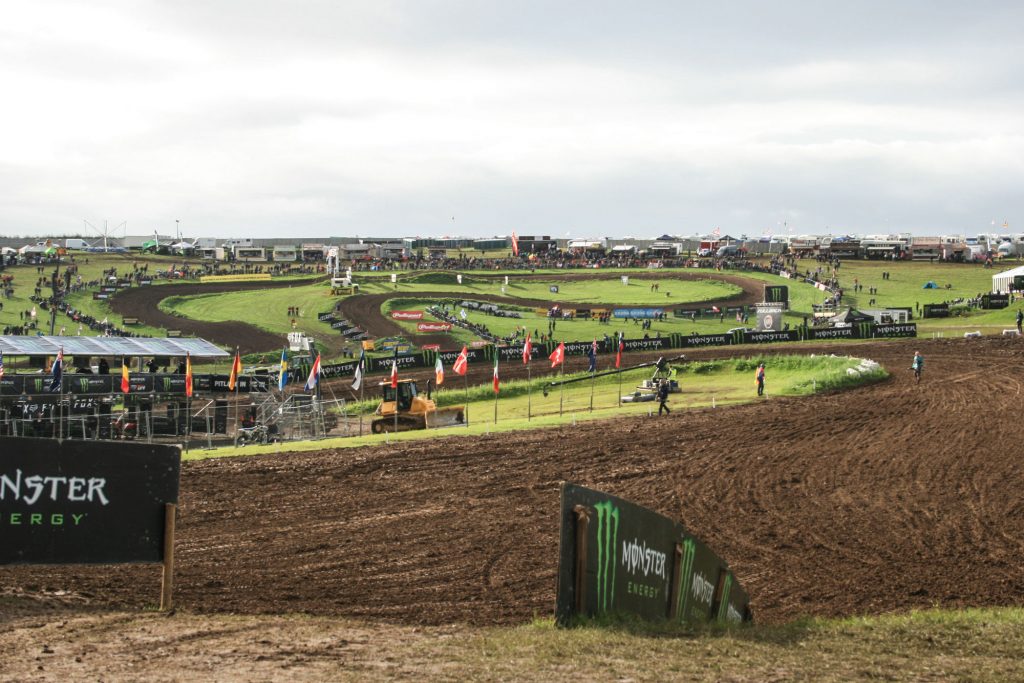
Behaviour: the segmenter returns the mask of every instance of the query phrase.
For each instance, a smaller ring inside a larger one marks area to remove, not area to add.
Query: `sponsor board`
[[[873,331],[874,337],[916,337],[916,323],[907,323],[903,324],[875,325]]]
[[[452,328],[452,323],[432,322],[418,322],[416,328],[418,332],[449,332]]]
[[[91,295],[93,300],[104,300],[108,299],[110,295],[105,292],[95,292]]]
[[[772,303],[787,304],[789,300],[788,286],[784,285],[766,285],[764,289],[764,301],[767,303]]]
[[[737,622],[750,621],[749,600],[725,563],[710,548],[687,532],[682,525],[652,511],[615,496],[567,483],[561,485],[561,523],[556,618],[560,625],[570,625],[575,615],[591,616],[627,612],[653,621],[671,618],[681,622],[700,623],[710,621]],[[576,556],[581,549],[585,556]]]
[[[759,304],[756,309],[757,323],[757,330],[761,332],[776,331],[780,330],[783,325],[782,319],[783,307],[777,304],[773,304],[769,305]]]
[[[808,338],[813,340],[834,339],[848,339],[855,338],[855,328],[852,327],[840,328],[816,329],[812,328],[808,330]]]
[[[41,439],[5,437],[0,452],[0,531],[0,564],[31,563],[66,564],[141,562],[162,562],[165,503],[177,503],[181,448],[177,446]]]
[[[421,349],[427,351],[440,351],[440,344],[427,344],[421,346]]]
[[[612,313],[613,317],[629,319],[638,318],[657,318],[664,314],[664,308],[615,308]]]
[[[411,311],[393,310],[391,313],[391,317],[396,320],[421,320],[424,315],[423,311]]]
[[[682,347],[687,348],[710,346],[727,345],[733,342],[731,335],[725,334],[713,334],[711,335],[692,335],[682,336],[681,341]]]
[[[799,340],[799,334],[797,330],[791,330],[787,331],[766,331],[742,332],[742,343],[769,343],[795,341]]]
[[[317,317],[318,321],[323,322],[330,322],[334,320],[334,312],[327,312],[325,313],[319,313]]]

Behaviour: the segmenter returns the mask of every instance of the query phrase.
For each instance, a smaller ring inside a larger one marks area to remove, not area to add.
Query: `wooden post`
[[[670,593],[669,604],[668,617],[670,621],[675,621],[678,617],[678,602],[679,594],[682,589],[679,584],[682,567],[682,546],[678,543],[674,543],[674,560],[673,569],[669,593]]]
[[[590,509],[582,505],[578,505],[573,508],[576,515],[576,540],[575,575],[575,601],[574,610],[576,614],[582,613],[585,607],[587,542],[590,513]]]
[[[163,567],[161,586],[160,611],[167,611],[173,609],[173,588],[174,554],[176,503],[166,503],[165,508]]]

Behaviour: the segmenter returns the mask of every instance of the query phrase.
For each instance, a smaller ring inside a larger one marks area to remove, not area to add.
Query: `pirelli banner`
[[[739,623],[751,620],[749,599],[724,561],[676,522],[630,502],[598,491],[563,482],[561,489],[561,524],[556,619],[561,626],[570,625],[577,616],[592,617],[626,612],[650,620],[669,620],[688,623],[720,622]]]
[[[177,502],[181,451],[177,446],[159,445],[4,437],[0,439],[0,555],[0,565],[18,563],[66,564],[164,562],[166,506]]]

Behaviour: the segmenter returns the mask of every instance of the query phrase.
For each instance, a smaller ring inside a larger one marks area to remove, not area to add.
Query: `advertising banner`
[[[876,325],[873,331],[874,337],[916,337],[916,323],[906,323],[902,324]]]
[[[0,523],[4,543],[0,543],[0,564],[29,563],[64,564],[162,562],[165,503],[177,503],[181,448],[167,445],[39,439],[5,437],[0,440]]]
[[[700,623],[714,619],[731,623],[750,621],[749,601],[726,564],[710,548],[687,532],[682,525],[652,511],[615,496],[564,482],[561,487],[559,563],[555,618],[560,625],[569,625],[575,615],[592,616],[615,613],[627,613],[653,620],[673,619],[681,622]]]
[[[396,320],[421,320],[424,314],[423,311],[409,311],[393,310],[391,313],[391,317]]]
[[[855,338],[855,329],[853,326],[844,328],[836,328],[818,329],[812,328],[808,330],[808,338],[812,340],[837,339],[850,339]]]
[[[787,331],[779,331],[745,332],[742,333],[742,343],[768,343],[794,341],[799,341],[799,334],[797,330],[791,330]]]
[[[685,348],[726,345],[732,343],[732,336],[728,334],[712,334],[710,335],[685,335],[681,337],[681,345]]]
[[[783,324],[782,320],[783,306],[776,304],[768,305],[760,304],[756,306],[757,326],[757,330],[763,332],[780,330]]]
[[[318,321],[323,322],[330,322],[334,320],[334,316],[333,312],[328,312],[324,313],[318,313]]]
[[[416,326],[417,332],[446,332],[450,331],[452,327],[452,323],[434,322],[419,322]]]
[[[612,314],[614,318],[635,319],[658,318],[662,316],[664,312],[664,308],[614,308]]]

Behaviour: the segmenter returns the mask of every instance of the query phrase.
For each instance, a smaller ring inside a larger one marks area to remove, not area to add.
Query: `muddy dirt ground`
[[[666,418],[635,418],[471,439],[457,436],[396,446],[190,462],[183,465],[178,540],[177,605],[194,613],[337,615],[405,625],[512,624],[552,613],[557,559],[558,482],[568,480],[608,491],[677,518],[729,560],[751,597],[756,620],[775,623],[804,615],[832,616],[879,613],[916,607],[1021,604],[1024,600],[1024,474],[1019,453],[1024,431],[1019,415],[1024,367],[1024,342],[987,339],[891,342],[856,345],[850,352],[879,360],[894,373],[889,381],[843,393],[798,399],[775,399],[733,408],[674,413]],[[29,596],[65,591],[84,605],[138,609],[152,604],[158,593],[158,572],[151,566],[110,567],[0,567],[0,586],[8,595]],[[920,347],[928,360],[925,380],[918,386],[909,379],[909,358]]]

